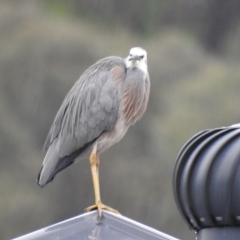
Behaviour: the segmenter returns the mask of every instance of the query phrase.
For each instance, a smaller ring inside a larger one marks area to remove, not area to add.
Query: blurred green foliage
[[[136,1],[134,0],[100,0],[102,1],[94,0],[91,1],[87,0],[75,1],[77,0],[51,0],[49,1],[45,0],[46,7],[55,12],[62,14],[63,12],[81,18],[85,18],[91,21],[95,22],[97,21],[106,26],[111,27],[118,25],[121,25],[143,36],[152,36],[154,33],[162,28],[170,25],[190,32],[200,39],[200,41],[207,50],[218,53],[221,52],[222,44],[226,39],[226,35],[232,34],[231,29],[234,26],[239,25],[240,17],[240,0],[234,0],[227,1],[223,0],[215,0],[209,1],[203,0],[199,1],[185,0],[173,1],[175,0],[147,0],[149,1],[141,0]]]

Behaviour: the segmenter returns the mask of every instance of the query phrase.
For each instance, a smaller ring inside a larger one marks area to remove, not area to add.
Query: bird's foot
[[[100,202],[97,203],[85,209],[86,212],[93,211],[91,210],[98,209],[98,215],[101,219],[102,215],[102,210],[104,209],[111,212],[118,214],[120,214],[119,211],[112,208],[103,204]]]

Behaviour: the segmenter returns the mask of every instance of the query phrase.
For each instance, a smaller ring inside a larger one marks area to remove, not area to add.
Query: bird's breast
[[[150,89],[150,84],[148,74],[147,75],[143,72],[139,70],[132,70],[127,73],[126,77],[125,82],[122,89],[122,103],[120,107],[121,113],[122,113],[124,118],[127,125],[133,125],[136,121],[140,119],[146,110],[148,102]]]

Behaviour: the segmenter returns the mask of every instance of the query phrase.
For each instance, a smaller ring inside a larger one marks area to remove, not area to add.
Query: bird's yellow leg
[[[85,209],[86,212],[90,211],[94,209],[98,209],[98,214],[100,218],[102,215],[102,209],[105,209],[112,212],[119,214],[120,213],[116,210],[101,203],[100,193],[99,176],[99,166],[100,160],[99,162],[99,157],[97,154],[97,143],[95,143],[94,147],[89,159],[90,161],[90,165],[92,174],[94,190],[95,200],[95,204]]]

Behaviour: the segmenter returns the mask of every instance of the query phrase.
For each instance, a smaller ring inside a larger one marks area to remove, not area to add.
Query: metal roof
[[[103,217],[99,223],[97,211],[93,211],[75,217],[39,230],[14,239],[17,240],[30,240],[45,239],[72,240],[76,239],[91,240],[131,240],[135,239],[160,240],[178,240],[178,239],[135,221],[121,215],[118,215],[107,211],[103,211]]]

